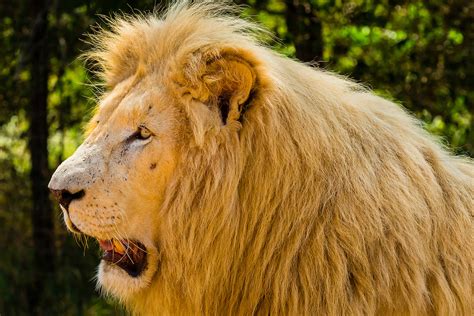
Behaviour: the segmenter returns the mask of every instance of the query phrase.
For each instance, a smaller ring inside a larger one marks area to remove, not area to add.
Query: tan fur
[[[110,95],[126,95],[132,91],[158,91],[149,101],[170,114],[165,121],[173,126],[173,134],[162,136],[172,138],[177,159],[162,196],[154,202],[153,219],[138,213],[145,232],[151,224],[156,231],[151,235],[159,255],[156,260],[157,271],[149,274],[145,283],[125,276],[106,273],[99,278],[105,292],[115,295],[136,314],[165,315],[268,315],[473,315],[473,262],[474,168],[471,160],[450,155],[420,127],[419,123],[398,106],[343,78],[283,57],[258,42],[259,27],[226,14],[231,9],[222,3],[202,2],[192,5],[181,1],[163,15],[119,18],[112,21],[112,30],[102,32],[94,38],[97,48],[88,57],[98,62],[109,90],[109,105],[100,107],[98,114],[106,119],[114,115],[118,102],[110,101]],[[221,119],[222,96],[229,109],[228,115]],[[96,127],[95,118],[90,125],[91,135],[99,135],[100,125]],[[132,186],[147,186],[140,174]]]

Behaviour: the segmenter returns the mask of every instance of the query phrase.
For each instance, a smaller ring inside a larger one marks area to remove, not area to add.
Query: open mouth
[[[110,239],[108,240],[99,240],[99,246],[104,251],[102,259],[108,263],[119,267],[126,271],[130,276],[135,277],[139,276],[146,267],[147,261],[147,254],[145,246],[141,243],[137,241],[127,240]]]

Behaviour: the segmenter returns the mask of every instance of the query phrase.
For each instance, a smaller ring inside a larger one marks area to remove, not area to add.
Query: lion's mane
[[[474,169],[470,159],[452,156],[421,128],[420,123],[395,104],[379,97],[359,85],[338,76],[281,56],[259,42],[262,32],[258,26],[228,14],[232,7],[209,1],[192,4],[181,1],[162,15],[123,17],[112,20],[112,30],[102,32],[94,38],[96,49],[88,56],[97,61],[109,88],[137,72],[158,74],[169,94],[186,112],[192,142],[182,149],[178,170],[169,187],[161,210],[162,218],[159,246],[162,257],[158,273],[149,287],[124,303],[136,312],[172,314],[254,314],[331,315],[404,314],[473,315],[473,221]],[[200,93],[210,93],[199,85],[203,49],[215,59],[228,54],[235,55],[253,67],[256,77],[256,83],[241,118],[219,129],[210,129],[193,107]],[[197,89],[186,98],[179,94],[184,81]]]

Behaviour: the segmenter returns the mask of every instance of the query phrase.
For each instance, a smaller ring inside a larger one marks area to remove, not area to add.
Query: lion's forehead
[[[151,124],[158,119],[171,123],[170,116],[176,112],[170,109],[171,102],[166,98],[162,89],[150,87],[147,83],[141,81],[132,87],[122,86],[118,86],[107,94],[101,101],[98,106],[97,113],[93,118],[91,123],[95,123],[98,125],[103,125],[107,122],[106,127],[112,127],[116,125],[134,127],[147,122]],[[155,118],[152,120],[148,118]]]

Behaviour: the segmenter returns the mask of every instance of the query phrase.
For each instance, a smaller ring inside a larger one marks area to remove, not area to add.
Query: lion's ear
[[[227,50],[221,49],[195,52],[187,58],[183,65],[181,75],[175,78],[179,85],[180,95],[184,97],[189,96],[193,99],[206,104],[213,109],[217,109],[220,113],[224,125],[233,121],[241,120],[243,113],[250,102],[256,89],[257,81],[257,75],[254,63],[245,53],[229,49]]]

